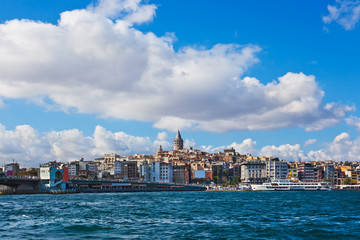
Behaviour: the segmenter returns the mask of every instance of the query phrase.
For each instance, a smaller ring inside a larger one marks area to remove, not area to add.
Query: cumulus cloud
[[[164,151],[165,150],[171,150],[173,148],[172,141],[170,141],[168,140],[168,136],[167,132],[159,132],[157,135],[155,142],[154,140],[154,145],[158,145],[157,146],[161,145]]]
[[[354,29],[360,18],[360,1],[358,0],[336,0],[335,5],[328,5],[327,8],[329,12],[329,14],[328,15],[323,17],[322,19],[325,24],[330,24],[331,22],[335,22],[339,24],[346,30],[350,30]]]
[[[132,136],[124,132],[115,132],[109,131],[101,126],[96,126],[92,136],[85,136],[82,132],[77,129],[72,129],[60,131],[53,131],[41,133],[28,125],[19,125],[13,130],[9,130],[4,126],[0,124],[0,157],[1,161],[9,162],[13,160],[19,162],[22,167],[32,167],[42,163],[55,160],[64,162],[77,160],[83,156],[87,161],[102,156],[106,153],[115,153],[125,156],[136,154],[154,154],[160,144],[164,150],[172,150],[172,141],[169,141],[166,133],[162,132],[158,134],[156,139],[152,141],[149,137]],[[217,152],[223,152],[226,147],[232,147],[241,154],[250,154],[257,156],[277,157],[288,161],[307,160],[320,161],[324,160],[347,161],[360,161],[360,137],[352,140],[348,133],[341,133],[319,150],[306,152],[302,150],[300,144],[283,144],[278,146],[272,145],[264,146],[259,150],[256,146],[256,142],[250,138],[244,140],[239,143],[235,142],[227,146],[199,146],[194,140],[184,139],[184,148],[191,147],[212,153]]]
[[[106,17],[113,18],[118,18],[120,17],[127,22],[131,24],[136,23],[140,24],[145,22],[152,21],[155,14],[156,6],[152,4],[141,4],[142,0],[98,0],[97,4],[88,6],[88,10],[95,13]]]
[[[308,160],[308,159],[302,150],[299,144],[292,145],[290,144],[282,144],[284,145],[276,146],[272,145],[270,146],[266,146],[261,149],[260,154],[262,156],[272,157],[276,157],[290,161],[298,161],[299,159],[304,160]]]
[[[302,149],[300,144],[282,144],[278,146],[272,145],[263,146],[260,150],[256,146],[256,142],[250,138],[244,140],[240,143],[235,142],[227,146],[214,147],[214,146],[199,146],[193,141],[193,145],[207,152],[223,152],[226,147],[232,147],[241,154],[249,153],[255,156],[277,157],[284,160],[291,161],[298,161],[299,159],[302,161],[323,161],[327,160],[342,161],[360,161],[360,136],[353,140],[352,140],[349,133],[344,132],[335,137],[334,140],[327,143],[323,143],[323,148],[319,150],[305,151]],[[317,139],[309,139],[304,145],[308,146],[316,143]]]
[[[246,77],[236,82],[235,87],[231,89],[227,89],[222,103],[212,103],[199,108],[200,114],[195,111],[193,115],[197,120],[176,117],[164,117],[154,124],[154,127],[163,128],[174,131],[177,125],[181,125],[182,129],[187,128],[192,128],[209,131],[222,132],[230,130],[265,130],[300,126],[309,131],[319,130],[339,123],[347,113],[354,110],[354,107],[332,103],[328,103],[324,104],[322,100],[324,93],[318,86],[314,76],[309,76],[302,73],[287,73],[287,74],[272,82],[265,85],[255,78]],[[206,120],[200,116],[206,111]],[[225,106],[221,105],[225,102]],[[188,110],[190,112],[191,105]]]
[[[160,132],[157,134],[157,138],[156,139],[161,141],[162,140],[167,140],[168,137],[167,132]]]
[[[327,160],[348,161],[360,161],[360,139],[359,137],[354,140],[351,140],[350,135],[344,132],[339,135],[335,137],[333,141],[327,144],[326,148],[316,151],[310,151],[308,155],[311,159]]]
[[[257,153],[259,156],[276,157],[289,161],[296,161],[300,159],[303,161],[323,161],[327,160],[342,161],[360,161],[360,137],[355,138],[357,139],[352,140],[349,133],[344,132],[335,137],[333,141],[326,143],[322,149],[316,151],[312,151],[306,152],[302,150],[300,144],[283,144],[278,146],[272,145],[263,146],[259,152],[255,147],[253,151]],[[314,144],[316,141],[316,139],[311,139],[306,142]],[[228,146],[236,145],[234,143]],[[248,141],[252,141],[251,139]]]
[[[215,147],[210,145],[208,146],[199,146],[193,141],[192,143],[195,147],[207,152],[214,153],[219,152],[223,152],[225,148],[229,147],[233,147],[238,153],[243,154],[250,154],[254,156],[258,156],[275,157],[289,161],[296,161],[300,159],[303,160],[310,160],[306,153],[302,150],[300,145],[298,144],[293,145],[289,144],[285,144],[277,146],[273,145],[269,145],[265,146],[260,149],[257,148],[256,143],[253,139],[249,138],[243,140],[243,141],[239,143],[235,142],[227,146],[223,146]]]
[[[183,118],[175,117],[163,117],[155,123],[154,122],[153,127],[163,129],[167,129],[167,130],[175,132],[176,131],[179,129],[189,129],[194,128],[196,124],[197,124],[195,120],[181,119]]]
[[[350,116],[350,117],[345,119],[346,123],[351,126],[355,126],[357,129],[358,130],[360,131],[360,118],[354,116]]]
[[[257,155],[258,151],[255,147],[256,147],[256,141],[254,141],[250,138],[248,138],[239,143],[239,144],[235,142],[229,145],[229,146],[234,148],[235,150],[241,154],[248,154]]]
[[[74,129],[59,131],[53,131],[45,133],[40,133],[28,125],[21,125],[16,127],[15,130],[7,130],[6,127],[0,124],[0,159],[8,162],[14,160],[18,162],[23,166],[28,167],[55,160],[63,162],[77,160],[83,156],[87,161],[102,156],[106,153],[117,153],[123,156],[131,155],[136,153],[147,154],[154,154],[160,142],[167,147],[171,144],[164,139],[160,140],[151,141],[149,137],[132,136],[123,132],[112,132],[107,130],[101,126],[96,126],[92,137],[85,136],[80,130]]]
[[[157,36],[151,32],[144,33],[136,29],[132,24],[151,21],[155,13],[156,6],[143,3],[139,0],[102,0],[86,9],[63,12],[56,25],[28,20],[13,20],[0,24],[0,98],[25,99],[37,102],[50,109],[74,110],[80,113],[95,113],[101,117],[154,122],[154,127],[174,131],[185,128],[219,132],[238,130],[273,129],[291,127],[303,127],[310,131],[324,128],[337,124],[352,107],[339,104],[323,102],[324,92],[319,88],[314,76],[297,73],[287,73],[276,81],[266,84],[261,83],[258,79],[242,76],[247,69],[258,61],[256,55],[261,49],[254,45],[218,44],[210,48],[185,46],[176,52],[173,47],[174,35]]]
[[[240,153],[241,154],[246,154],[257,155],[259,151],[256,148],[256,141],[254,141],[250,138],[247,138],[240,143],[234,142],[231,144],[227,146],[221,146],[215,147],[211,145],[207,146],[203,145],[199,146],[195,143],[195,141],[192,142],[193,145],[192,146],[206,152],[213,153],[219,152],[223,152],[225,148],[230,147],[234,148],[236,152]]]
[[[305,147],[315,144],[317,141],[317,139],[309,139],[304,143],[304,147]]]

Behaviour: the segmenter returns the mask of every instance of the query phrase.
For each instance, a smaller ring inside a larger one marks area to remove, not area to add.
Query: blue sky
[[[175,132],[179,127],[188,145],[210,151],[219,151],[230,145],[242,153],[277,156],[289,160],[360,160],[359,117],[357,109],[360,104],[358,96],[360,73],[359,23],[360,13],[360,1],[352,1],[216,1],[156,1],[122,0],[85,1],[1,0],[0,17],[0,127],[0,159],[7,161],[14,159],[27,167],[51,160],[68,161],[84,157],[88,160],[108,152],[116,152],[122,155],[154,152],[159,144],[170,150]]]

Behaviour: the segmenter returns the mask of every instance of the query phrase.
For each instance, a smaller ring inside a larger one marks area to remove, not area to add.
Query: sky
[[[0,0],[0,165],[14,161],[25,167],[37,166],[48,161],[73,161],[82,157],[91,160],[106,153],[117,153],[123,156],[135,154],[153,154],[161,143],[164,150],[171,150],[176,132],[179,128],[187,146],[210,152],[222,151],[226,146],[232,146],[241,154],[278,157],[287,161],[311,160],[360,161],[360,121],[358,92],[360,88],[360,0],[323,0],[317,1],[281,0],[205,1],[175,0],[171,1],[111,0],[53,0]]]

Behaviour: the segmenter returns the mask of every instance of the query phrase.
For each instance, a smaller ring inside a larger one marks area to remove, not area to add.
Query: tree
[[[232,181],[231,184],[232,185],[238,185],[240,182],[240,177],[239,176],[235,176]]]
[[[351,183],[351,179],[349,178],[345,178],[343,182],[345,185],[349,185]]]
[[[213,178],[214,182],[217,184],[219,184],[219,178],[220,177],[216,176],[214,177]]]
[[[347,161],[342,165],[345,166],[351,166],[351,163]]]

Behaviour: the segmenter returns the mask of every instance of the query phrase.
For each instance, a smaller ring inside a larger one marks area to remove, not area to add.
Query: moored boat
[[[330,183],[326,182],[305,182],[286,180],[275,180],[273,181],[268,183],[258,184],[253,184],[251,185],[251,189],[257,191],[306,191],[310,191],[323,190],[330,191],[331,189]]]

